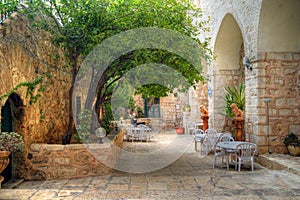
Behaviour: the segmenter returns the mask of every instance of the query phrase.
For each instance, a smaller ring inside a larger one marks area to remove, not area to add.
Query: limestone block
[[[274,77],[273,79],[273,83],[275,87],[283,87],[285,84],[285,79],[281,77]]]
[[[272,52],[267,54],[267,59],[274,60],[292,60],[293,58],[291,53],[281,53],[279,52],[277,53]]]
[[[279,115],[280,115],[283,116],[281,115],[288,116],[292,114],[292,109],[279,109]]]
[[[54,158],[55,162],[55,164],[62,165],[66,165],[70,164],[70,158],[66,157],[57,157],[59,158]]]
[[[79,152],[75,154],[74,157],[74,161],[79,163],[79,165],[81,164],[85,164],[89,162],[91,160],[90,156],[91,158],[90,154],[89,154],[86,152]]]
[[[45,171],[36,169],[32,169],[29,171],[30,175],[30,180],[44,180],[46,179],[46,175]]]
[[[37,155],[39,156],[34,156],[31,160],[31,162],[33,165],[38,164],[44,164],[48,163],[48,157]]]
[[[64,145],[49,144],[43,144],[42,147],[48,151],[63,151],[65,147]]]
[[[284,74],[285,76],[290,75],[295,75],[297,73],[297,69],[295,68],[285,68],[284,70]]]
[[[276,98],[275,101],[275,105],[278,106],[285,106],[286,104],[286,99],[284,98]]]
[[[278,135],[283,129],[283,123],[281,122],[277,122],[271,125],[271,129],[273,134]]]
[[[65,146],[66,150],[70,151],[75,150],[79,150],[86,149],[86,146],[83,144],[69,144],[71,145],[67,145],[66,148]]]
[[[55,171],[54,172],[54,177],[52,178],[64,178],[77,177],[75,176],[76,174],[76,168],[75,168],[68,166],[58,166],[51,170]]]
[[[35,144],[31,144],[30,147],[31,151],[35,152],[39,152],[41,148],[41,144],[33,143]]]

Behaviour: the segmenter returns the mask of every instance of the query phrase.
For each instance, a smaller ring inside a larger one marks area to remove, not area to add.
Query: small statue
[[[200,105],[201,116],[208,116],[208,110],[204,107],[206,106]]]
[[[244,115],[243,111],[239,109],[235,103],[232,103],[231,106],[230,106],[234,115],[235,119],[243,120],[244,119]]]

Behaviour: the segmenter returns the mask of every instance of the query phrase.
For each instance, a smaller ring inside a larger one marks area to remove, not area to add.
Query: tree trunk
[[[78,57],[70,57],[74,59],[71,59],[72,67],[71,73],[72,77],[71,82],[71,86],[69,92],[69,112],[68,127],[67,132],[63,135],[62,136],[62,144],[70,144],[72,135],[75,130],[75,124],[73,114],[73,108],[72,110],[73,100],[72,98],[73,94],[73,90],[76,78],[77,72],[77,61]]]

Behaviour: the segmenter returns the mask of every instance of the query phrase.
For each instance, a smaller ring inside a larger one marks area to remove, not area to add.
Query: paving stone
[[[107,175],[65,180],[33,181],[25,181],[18,185],[13,189],[4,189],[0,190],[0,199],[51,199],[58,200],[73,199],[77,200],[86,199],[126,199],[130,200],[137,199],[173,199],[187,200],[200,199],[205,199],[240,200],[238,199],[265,200],[300,199],[300,179],[299,175],[291,172],[291,170],[270,170],[256,163],[254,172],[244,166],[241,172],[234,171],[234,166],[231,165],[228,171],[225,166],[219,165],[212,169],[213,154],[200,159],[197,152],[189,150],[176,161],[162,169],[146,173],[129,173],[113,170],[111,174]],[[290,168],[298,167],[299,159],[295,159],[286,162]],[[283,165],[285,159],[290,159],[286,154],[282,156],[272,156],[272,162],[278,158]],[[141,142],[139,145],[146,144]]]

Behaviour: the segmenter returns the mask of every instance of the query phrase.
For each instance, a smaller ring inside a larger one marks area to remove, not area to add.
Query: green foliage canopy
[[[62,46],[68,55],[74,76],[76,76],[79,66],[79,59],[84,59],[97,44],[99,44],[107,38],[127,30],[143,27],[154,27],[171,29],[178,32],[192,37],[198,43],[203,50],[203,58],[206,60],[211,58],[211,52],[208,46],[209,38],[205,38],[202,42],[196,36],[207,30],[206,26],[207,20],[192,20],[201,18],[202,14],[200,9],[196,8],[190,0],[166,0],[162,1],[152,0],[145,1],[139,0],[79,0],[75,1],[71,0],[49,0],[45,3],[35,0],[30,4],[29,15],[32,19],[42,19],[35,22],[37,26],[51,32],[54,36],[54,42]],[[110,67],[103,76],[102,82],[99,84],[97,94],[97,102],[101,104],[110,100],[113,89],[125,73],[132,68],[141,64],[148,62],[164,63],[181,72],[193,86],[200,81],[204,81],[203,76],[190,65],[187,61],[172,53],[157,49],[141,49],[122,56],[113,62]],[[165,87],[156,85],[148,85],[137,90],[138,93],[143,93],[145,97],[150,95],[161,96],[166,96],[168,92],[172,92],[174,88],[169,89]],[[155,95],[152,91],[156,91]]]

